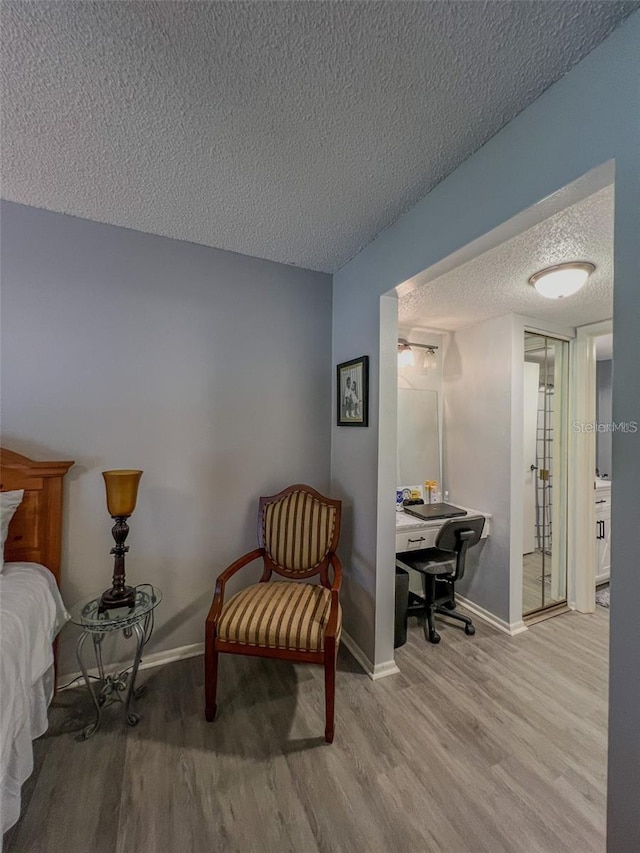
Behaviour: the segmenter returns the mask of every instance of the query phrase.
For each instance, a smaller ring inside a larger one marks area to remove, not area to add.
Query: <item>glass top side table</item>
[[[162,591],[149,584],[137,585],[134,606],[117,608],[99,612],[100,594],[76,604],[69,610],[72,623],[82,628],[76,647],[76,655],[81,671],[95,707],[95,720],[85,727],[78,739],[83,740],[92,736],[99,728],[102,709],[115,701],[125,702],[125,718],[129,725],[135,726],[141,718],[132,708],[133,699],[140,695],[143,688],[136,689],[135,683],[144,647],[150,639],[153,629],[154,610],[162,599]],[[102,643],[107,634],[122,631],[124,638],[136,637],[136,647],[132,665],[118,672],[105,674],[102,656]],[[95,690],[87,669],[83,649],[88,637],[92,637],[94,654],[99,676],[99,690]]]

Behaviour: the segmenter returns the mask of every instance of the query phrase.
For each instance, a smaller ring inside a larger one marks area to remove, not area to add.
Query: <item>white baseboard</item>
[[[456,600],[467,610],[475,616],[500,631],[510,636],[515,636],[527,630],[527,627],[522,619],[514,623],[509,623],[501,619],[473,602],[456,593]]]
[[[374,664],[348,633],[343,629],[341,639],[347,649],[369,677],[374,681],[401,672],[394,660]],[[140,670],[152,668],[176,661],[204,654],[204,643],[201,642],[145,655],[140,665]],[[457,599],[464,608],[477,617],[504,633],[514,636],[528,630],[523,621],[510,624],[460,595],[456,595]],[[68,689],[75,686],[83,678],[80,672],[58,677],[64,684],[59,690]],[[116,670],[125,666],[127,661],[107,664],[107,671]],[[89,675],[97,676],[98,672],[96,668],[88,669]]]
[[[391,675],[399,673],[399,669],[393,660],[375,665],[372,662],[350,635],[343,629],[341,637],[341,640],[347,649],[366,673],[373,681]]]
[[[400,673],[401,671],[393,659],[391,660],[374,666],[373,671],[374,672],[368,673],[371,679],[375,681],[388,676]]]
[[[341,639],[347,649],[371,679],[376,680],[391,675],[399,673],[399,669],[393,660],[375,665],[369,659],[355,641],[343,629]],[[139,668],[141,670],[152,668],[176,661],[204,654],[204,643],[201,642],[155,653],[144,656]],[[82,679],[82,673],[78,672],[58,677],[66,685],[57,689],[62,690],[77,686],[77,682]],[[127,665],[127,661],[110,663],[105,666],[107,671],[117,670]],[[98,668],[92,668],[87,671],[92,676],[98,676]]]
[[[144,656],[140,664],[139,670],[152,668],[176,661],[204,654],[204,643],[201,642],[158,652]],[[60,676],[58,680],[64,682],[65,687],[58,687],[58,690],[68,689],[78,686],[76,682],[82,679],[82,673],[78,672]],[[105,667],[107,672],[121,669],[132,662],[130,661],[109,663]],[[98,676],[98,668],[92,668],[88,670],[89,675]]]

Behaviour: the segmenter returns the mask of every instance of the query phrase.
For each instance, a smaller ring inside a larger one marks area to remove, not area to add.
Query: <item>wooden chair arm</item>
[[[336,554],[332,554],[330,561],[334,569],[334,576],[333,583],[331,589],[339,592],[342,582],[342,566],[340,560]]]
[[[224,591],[226,583],[230,578],[242,568],[260,557],[264,556],[265,552],[263,548],[259,548],[242,556],[223,571],[217,578],[214,595],[212,602],[206,621],[208,625],[215,624],[221,612],[224,598]]]
[[[334,571],[334,577],[330,592],[331,598],[329,618],[325,634],[325,638],[335,638],[337,631],[338,614],[339,604],[339,591],[341,587],[342,579],[342,568],[341,563],[336,554],[331,555],[331,561]]]

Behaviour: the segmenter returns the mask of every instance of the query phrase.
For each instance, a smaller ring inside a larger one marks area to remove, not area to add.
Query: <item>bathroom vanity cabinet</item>
[[[597,478],[595,486],[595,514],[596,522],[595,526],[596,546],[596,585],[610,580],[610,539],[611,517],[611,482]]]

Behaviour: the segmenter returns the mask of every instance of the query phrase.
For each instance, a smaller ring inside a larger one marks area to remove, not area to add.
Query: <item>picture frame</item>
[[[337,426],[346,426],[367,427],[369,416],[369,356],[362,356],[357,358],[338,364],[336,381],[337,393]]]

